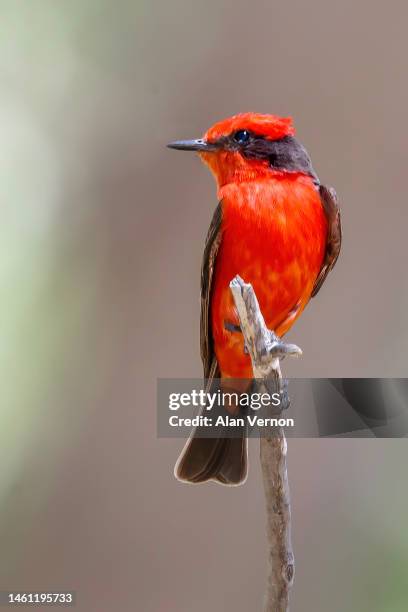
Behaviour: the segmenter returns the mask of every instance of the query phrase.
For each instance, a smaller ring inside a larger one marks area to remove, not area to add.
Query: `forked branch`
[[[287,443],[282,427],[277,426],[267,431],[267,436],[260,438],[260,455],[266,503],[268,550],[268,571],[267,584],[264,602],[264,612],[287,612],[289,608],[289,592],[294,580],[294,558],[291,541],[291,511],[286,459],[287,455]],[[280,407],[282,411],[288,401],[281,373],[280,360],[287,355],[301,355],[301,349],[295,345],[282,343],[275,333],[267,328],[254,291],[251,285],[245,282],[237,275],[231,282],[230,286],[238,313],[246,347],[251,357],[253,372],[257,385],[266,388],[269,393],[280,393],[283,400]]]

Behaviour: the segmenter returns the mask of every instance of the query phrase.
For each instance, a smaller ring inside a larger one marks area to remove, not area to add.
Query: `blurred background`
[[[211,484],[190,488],[175,481],[172,470],[183,440],[157,440],[155,409],[156,377],[199,377],[199,272],[204,239],[217,200],[212,178],[195,156],[166,150],[168,140],[200,136],[211,123],[237,112],[250,110],[294,116],[299,139],[307,146],[322,182],[336,187],[342,205],[344,236],[342,256],[326,284],[289,335],[305,352],[301,360],[285,365],[286,376],[407,376],[406,188],[408,86],[406,80],[406,3],[401,1],[285,2],[112,0],[22,2],[1,0],[0,75],[0,194],[2,214],[0,228],[0,496],[0,590],[76,590],[79,612],[216,612],[260,610],[265,580],[265,519],[257,440],[252,441],[250,477],[244,487],[230,489]],[[296,572],[291,608],[295,612],[402,612],[408,609],[408,496],[406,470],[408,447],[405,440],[336,440],[290,440],[289,459]]]

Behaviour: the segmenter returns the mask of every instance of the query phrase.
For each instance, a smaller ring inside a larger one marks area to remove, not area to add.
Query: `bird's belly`
[[[287,332],[309,301],[312,290],[323,260],[326,237],[326,224],[322,213],[316,209],[316,214],[300,220],[303,224],[300,229],[295,217],[290,224],[287,219],[284,230],[279,225],[263,227],[251,227],[251,222],[247,220],[244,232],[230,224],[224,232],[221,246],[217,259],[211,306],[212,333],[215,351],[222,376],[236,378],[252,378],[252,369],[249,356],[245,354],[242,333],[234,329],[239,323],[229,284],[236,274],[240,275],[245,282],[251,283],[255,291],[267,326],[280,336]]]
[[[238,273],[245,282],[251,283],[256,293],[267,326],[281,336],[290,328],[305,306],[310,296],[317,273],[313,275],[307,275],[301,268],[299,262],[293,262],[285,267],[281,267],[278,271],[258,261],[255,265],[240,266],[234,267],[235,273],[228,265],[229,271],[222,270],[216,282],[212,304],[212,325],[214,342],[217,359],[223,376],[252,378],[252,370],[249,357],[245,354],[242,334],[233,328],[239,325],[239,321],[229,286],[229,282]]]

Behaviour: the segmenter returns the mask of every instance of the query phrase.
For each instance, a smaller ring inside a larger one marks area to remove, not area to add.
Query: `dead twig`
[[[291,511],[286,459],[287,455],[287,443],[282,427],[277,426],[268,430],[268,435],[260,438],[260,455],[266,503],[268,550],[268,574],[264,605],[264,612],[287,612],[289,608],[289,592],[294,580],[294,558],[291,541]],[[237,275],[231,282],[230,286],[238,313],[246,347],[251,357],[254,377],[258,386],[265,387],[269,393],[280,393],[282,398],[280,410],[286,407],[288,400],[280,368],[280,360],[287,355],[301,355],[301,349],[295,345],[282,343],[274,332],[267,328],[254,291],[251,285],[245,282]]]

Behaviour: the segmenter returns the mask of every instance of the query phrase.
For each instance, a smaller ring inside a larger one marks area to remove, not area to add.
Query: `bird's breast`
[[[325,251],[327,232],[327,223],[318,192],[310,179],[301,175],[271,180],[227,185],[221,189],[220,197],[222,201],[222,238],[216,264],[211,306],[212,331],[216,355],[223,376],[251,378],[252,374],[249,357],[244,352],[242,333],[233,330],[239,323],[229,286],[230,281],[237,274],[253,285],[267,326],[279,335],[283,335],[298,317],[310,298],[314,283],[322,265]]]

